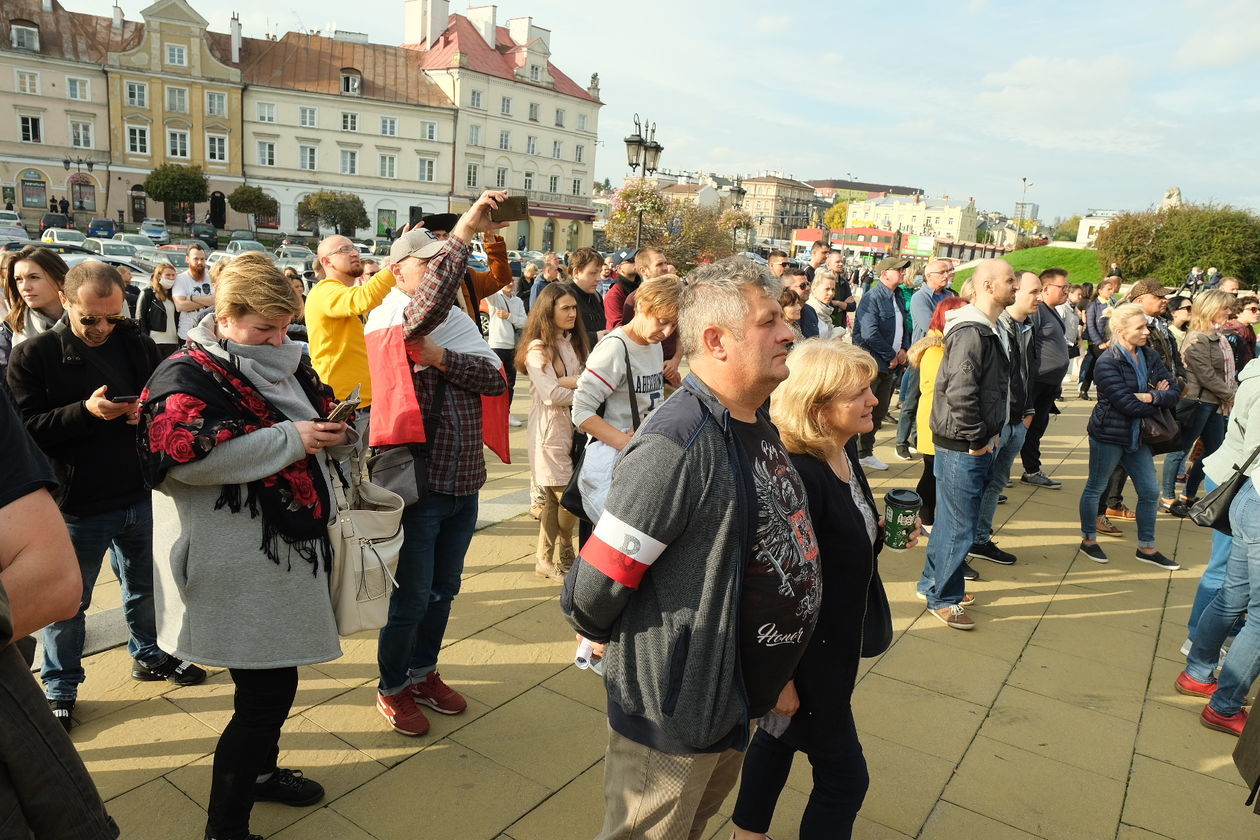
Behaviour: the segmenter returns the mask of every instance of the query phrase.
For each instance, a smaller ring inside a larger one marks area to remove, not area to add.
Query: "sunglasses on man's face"
[[[92,315],[83,315],[78,317],[78,322],[85,326],[93,326],[100,320],[104,320],[115,325],[122,323],[129,320],[128,316],[119,314],[121,315],[106,315],[102,316]]]

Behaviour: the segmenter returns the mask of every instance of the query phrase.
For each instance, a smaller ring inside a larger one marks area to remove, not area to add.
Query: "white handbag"
[[[357,452],[349,458],[350,476],[348,482],[339,464],[330,458],[329,463],[338,514],[328,527],[334,554],[329,582],[331,600],[340,636],[347,636],[365,630],[380,629],[387,623],[391,592],[397,585],[395,575],[403,539],[401,520],[404,504],[400,495],[369,482],[363,462]]]

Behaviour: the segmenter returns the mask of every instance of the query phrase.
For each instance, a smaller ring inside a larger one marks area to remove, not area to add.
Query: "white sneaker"
[[[859,463],[864,469],[869,470],[883,471],[889,469],[888,465],[880,460],[873,454],[859,459]]]
[[[523,422],[519,419],[513,415],[509,415],[508,422],[509,427],[523,427]]]

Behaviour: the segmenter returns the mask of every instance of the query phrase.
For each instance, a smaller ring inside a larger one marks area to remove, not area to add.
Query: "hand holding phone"
[[[527,220],[529,216],[527,199],[523,196],[511,196],[499,203],[498,207],[491,209],[490,214],[491,220],[495,222],[505,222]]]
[[[127,395],[109,396],[108,398],[110,402],[117,403],[123,403],[138,402],[141,397],[137,393],[132,395]]]
[[[335,406],[326,418],[319,418],[324,422],[343,422],[349,417],[360,404],[360,394],[361,384],[356,386],[349,396]]]

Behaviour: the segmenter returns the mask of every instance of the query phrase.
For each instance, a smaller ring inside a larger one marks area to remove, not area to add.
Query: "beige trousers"
[[[539,486],[545,498],[537,547],[537,558],[545,563],[553,560],[556,543],[572,545],[576,517],[566,509],[560,505],[559,500],[565,488],[561,486]]]

